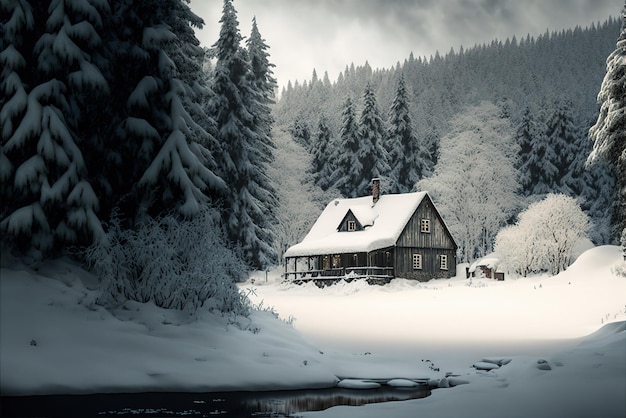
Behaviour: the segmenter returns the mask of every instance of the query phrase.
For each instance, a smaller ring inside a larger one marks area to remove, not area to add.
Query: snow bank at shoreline
[[[256,311],[249,318],[228,318],[202,311],[193,323],[179,312],[162,309],[150,304],[128,303],[121,309],[113,313],[89,302],[92,291],[85,286],[94,279],[72,263],[45,264],[37,273],[22,267],[2,268],[0,284],[0,392],[4,395],[64,394],[160,391],[188,391],[193,392],[302,388],[333,386],[336,381],[335,374],[322,363],[322,355],[295,330],[269,313]]]

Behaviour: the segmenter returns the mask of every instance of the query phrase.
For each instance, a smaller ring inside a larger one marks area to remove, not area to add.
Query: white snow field
[[[295,318],[292,327],[259,310],[248,319],[223,317],[202,311],[193,320],[178,312],[161,309],[151,304],[129,303],[112,313],[93,304],[95,278],[67,260],[44,264],[35,272],[3,256],[0,285],[0,387],[1,395],[116,392],[256,390],[330,387],[345,379],[343,387],[368,387],[368,380],[385,381],[392,386],[408,386],[416,380],[451,388],[436,389],[426,399],[336,408],[299,415],[331,417],[404,417],[408,416],[469,417],[626,417],[626,279],[613,273],[615,267],[623,262],[619,247],[605,246],[586,251],[566,271],[554,277],[507,278],[504,282],[460,277],[421,283],[398,279],[384,287],[355,282],[320,289],[311,284],[299,286],[279,281],[280,271],[257,274],[240,288],[245,292],[254,288],[251,298],[256,305],[273,306],[283,319]]]

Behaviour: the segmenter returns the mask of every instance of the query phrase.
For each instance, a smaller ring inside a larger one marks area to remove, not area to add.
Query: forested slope
[[[450,144],[490,135],[491,127],[481,125],[481,119],[507,125],[499,129],[507,135],[487,141],[479,139],[475,147],[486,159],[474,160],[468,153],[457,162],[457,177],[467,179],[481,170],[504,172],[516,181],[503,193],[498,192],[493,200],[498,203],[505,194],[507,208],[501,211],[493,232],[513,221],[520,210],[549,193],[560,193],[575,197],[594,223],[589,235],[599,244],[611,241],[608,222],[614,178],[607,166],[601,164],[588,169],[584,164],[591,149],[588,132],[598,115],[597,95],[606,69],[606,58],[613,50],[620,31],[620,20],[610,18],[605,22],[558,32],[546,32],[540,36],[492,42],[429,57],[416,57],[411,53],[405,61],[387,69],[373,69],[366,63],[360,67],[350,63],[334,82],[325,74],[320,78],[314,69],[310,81],[289,83],[283,90],[273,110],[276,136],[289,136],[311,155],[310,164],[300,165],[303,183],[317,185],[327,196],[316,193],[317,199],[328,200],[335,194],[350,196],[362,195],[370,178],[376,176],[383,178],[383,192],[403,192],[420,187],[428,186],[443,213],[454,214],[439,191],[452,186],[440,183],[453,176],[444,174],[456,156],[440,148],[444,136]],[[374,137],[382,136],[383,149],[371,156],[362,124],[378,116],[384,123]],[[458,208],[471,206],[477,190],[488,195],[492,186],[480,183],[472,185],[473,195],[461,185],[455,193],[465,194],[467,198]],[[356,170],[362,155],[377,162],[369,174]],[[469,251],[475,255],[490,251],[493,244],[486,239],[481,248]],[[505,149],[507,156],[495,161],[488,158]],[[412,178],[407,178],[408,169],[405,160],[413,167]],[[375,100],[374,115],[364,119],[363,113],[372,114],[372,100]],[[412,128],[399,137],[405,124]],[[365,178],[351,179],[357,171]],[[438,167],[438,160],[445,155],[447,159]],[[282,199],[288,198],[288,191],[281,191]],[[409,112],[401,114],[403,104]],[[480,115],[490,113],[486,119]]]

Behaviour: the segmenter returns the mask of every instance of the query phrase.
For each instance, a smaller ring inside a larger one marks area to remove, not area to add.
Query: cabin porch
[[[388,249],[376,250],[369,253],[362,252],[356,253],[330,254],[320,255],[289,257],[285,258],[285,268],[284,279],[300,283],[311,281],[333,283],[343,279],[348,281],[365,278],[374,283],[387,282],[394,278],[393,255],[393,247]]]

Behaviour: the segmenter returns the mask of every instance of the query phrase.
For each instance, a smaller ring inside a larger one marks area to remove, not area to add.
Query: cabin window
[[[330,257],[327,255],[326,254],[323,258],[323,268],[327,270],[331,268],[330,261]]]
[[[448,270],[448,259],[447,255],[440,255],[440,269],[443,270]]]
[[[354,267],[358,266],[358,256],[357,254],[353,254],[352,261],[353,259],[352,263],[352,267],[353,265]]]
[[[356,229],[356,222],[352,220],[348,220],[350,221],[347,221],[347,230],[350,231],[355,231]]]
[[[420,254],[413,254],[413,269],[416,270],[421,270],[422,268],[422,255]]]
[[[332,262],[332,266],[333,268],[337,268],[340,267],[341,263],[341,255],[333,255]]]
[[[421,232],[426,233],[430,233],[430,219],[422,219],[421,222]]]

